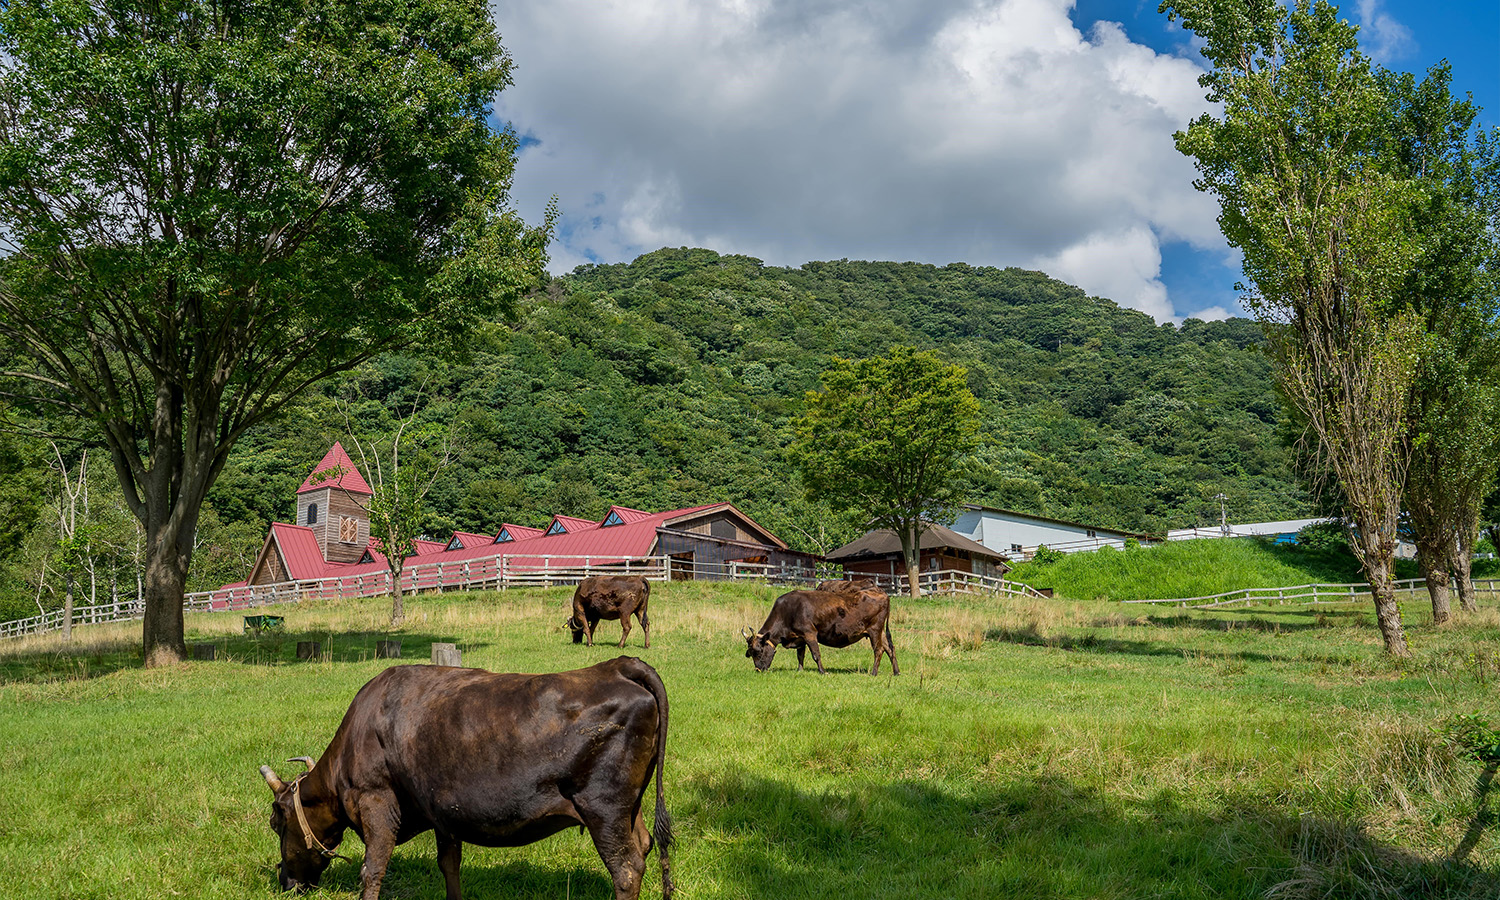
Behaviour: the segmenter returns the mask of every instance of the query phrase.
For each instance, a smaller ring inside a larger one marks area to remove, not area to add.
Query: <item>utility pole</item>
[[[1227,524],[1226,502],[1227,498],[1225,494],[1220,491],[1213,499],[1218,500],[1221,508],[1221,534],[1226,537],[1230,536],[1230,530]]]

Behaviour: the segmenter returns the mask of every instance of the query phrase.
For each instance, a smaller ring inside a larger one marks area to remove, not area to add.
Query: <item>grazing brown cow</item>
[[[861,577],[852,579],[833,580],[818,582],[814,589],[820,591],[827,591],[846,592],[864,590],[879,590],[878,584],[875,579],[867,577]]]
[[[393,848],[430,829],[436,832],[437,855],[449,900],[460,900],[460,857],[463,842],[487,846],[522,846],[573,826],[586,827],[612,879],[616,900],[638,900],[649,850],[659,848],[664,900],[672,895],[668,850],[673,839],[662,784],[668,721],[667,693],[655,669],[636,658],[622,657],[584,669],[544,675],[496,674],[477,669],[433,666],[395,666],[387,669],[360,689],[319,761],[298,757],[308,767],[287,785],[266,765],[259,769],[274,794],[271,823],[280,840],[281,860],[276,870],[283,890],[316,887],[348,827],[365,842],[361,899],[377,900]],[[654,830],[646,829],[641,808],[654,773],[656,784]]]
[[[609,575],[586,577],[576,588],[572,601],[572,613],[565,623],[572,633],[573,643],[581,643],[587,635],[587,645],[591,647],[594,630],[599,620],[621,620],[622,634],[619,646],[623,649],[631,627],[630,618],[633,614],[639,621],[644,635],[644,647],[649,649],[648,605],[650,593],[650,582],[643,576],[628,575],[618,576]]]
[[[747,627],[743,632],[748,644],[746,656],[752,659],[758,671],[767,671],[779,646],[795,647],[798,655],[799,670],[803,669],[805,650],[810,648],[819,672],[826,673],[821,661],[820,646],[843,648],[868,637],[875,652],[871,675],[877,674],[882,652],[889,654],[893,675],[899,675],[899,668],[888,628],[889,596],[878,590],[798,590],[784,594],[775,601],[772,611],[759,631],[751,633]]]

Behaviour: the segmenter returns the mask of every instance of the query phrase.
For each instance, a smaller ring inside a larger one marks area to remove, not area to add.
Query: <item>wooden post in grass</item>
[[[461,652],[454,643],[434,642],[431,646],[431,663],[434,665],[462,667]]]
[[[198,660],[212,661],[216,659],[217,646],[212,643],[197,643],[192,646],[193,659]]]
[[[401,654],[401,642],[398,640],[377,640],[376,655],[377,659],[389,659],[400,658]]]

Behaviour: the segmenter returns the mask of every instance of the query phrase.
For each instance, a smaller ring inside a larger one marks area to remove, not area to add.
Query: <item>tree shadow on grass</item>
[[[1497,872],[1450,860],[1433,861],[1371,839],[1359,827],[1250,803],[1208,811],[1165,797],[1141,801],[1103,796],[1062,779],[1044,777],[1000,786],[951,790],[914,780],[813,793],[741,771],[689,781],[692,809],[686,812],[713,845],[721,879],[738,886],[732,897],[836,898],[853,892],[869,900],[924,898],[1266,898],[1433,898],[1437,900],[1500,896]]]
[[[475,860],[476,848],[466,844],[461,869],[461,883],[464,896],[477,898],[500,897],[522,900],[552,900],[556,898],[612,898],[614,893],[612,883],[601,861],[595,858],[593,867],[561,865],[543,867],[517,860],[495,863]],[[424,850],[409,853],[410,844],[399,848],[389,864],[382,886],[382,897],[397,897],[415,900],[439,900],[447,896],[430,837],[420,842]],[[327,889],[359,894],[361,861],[355,853],[352,862],[336,862],[325,874],[320,886]],[[648,872],[656,865],[654,852],[648,860]]]
[[[1103,637],[1093,633],[1078,635],[1043,635],[1034,623],[1020,628],[1001,627],[988,629],[984,635],[984,640],[1069,651],[1179,658],[1204,656],[1219,659],[1252,662],[1292,663],[1309,661],[1305,656],[1292,656],[1245,650],[1227,650],[1200,647],[1188,648],[1158,641],[1140,641]],[[1348,660],[1330,658],[1326,661],[1343,663]]]
[[[188,665],[303,665],[321,662],[350,663],[376,659],[376,641],[391,639],[402,642],[402,656],[391,664],[429,662],[433,642],[456,643],[462,652],[488,648],[490,643],[469,641],[457,636],[432,633],[357,631],[338,632],[325,630],[302,632],[277,630],[246,634],[187,635]],[[74,645],[0,656],[0,683],[46,683],[93,679],[142,665],[138,641],[114,642],[107,645],[80,641]],[[297,659],[297,644],[303,641],[319,642],[320,656],[315,660]],[[212,661],[192,660],[193,648],[199,644],[213,644],[217,658]]]
[[[219,635],[209,642],[216,645],[222,658],[245,664],[272,665],[293,665],[314,662],[348,663],[369,661],[377,658],[377,642],[389,640],[400,641],[401,657],[392,660],[393,664],[430,662],[432,643],[456,643],[461,651],[479,650],[489,647],[490,643],[467,641],[456,635],[405,631],[397,632],[375,631],[331,631],[326,629],[301,632],[280,630],[240,635]],[[319,644],[319,657],[315,660],[299,660],[296,655],[298,642],[315,642]],[[190,649],[195,641],[189,638]]]
[[[1145,626],[1185,628],[1222,632],[1242,630],[1264,633],[1294,633],[1360,624],[1368,617],[1362,610],[1293,611],[1273,613],[1280,618],[1291,616],[1308,620],[1290,622],[1268,617],[1265,610],[1225,609],[1215,611],[1213,616],[1196,616],[1187,614],[1147,616],[1143,621]]]

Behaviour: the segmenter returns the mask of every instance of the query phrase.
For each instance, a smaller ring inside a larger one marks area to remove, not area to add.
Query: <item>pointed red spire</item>
[[[335,487],[347,492],[371,496],[373,492],[344,449],[339,441],[335,443],[298,490],[298,494],[327,487]],[[323,474],[337,469],[342,474]]]

